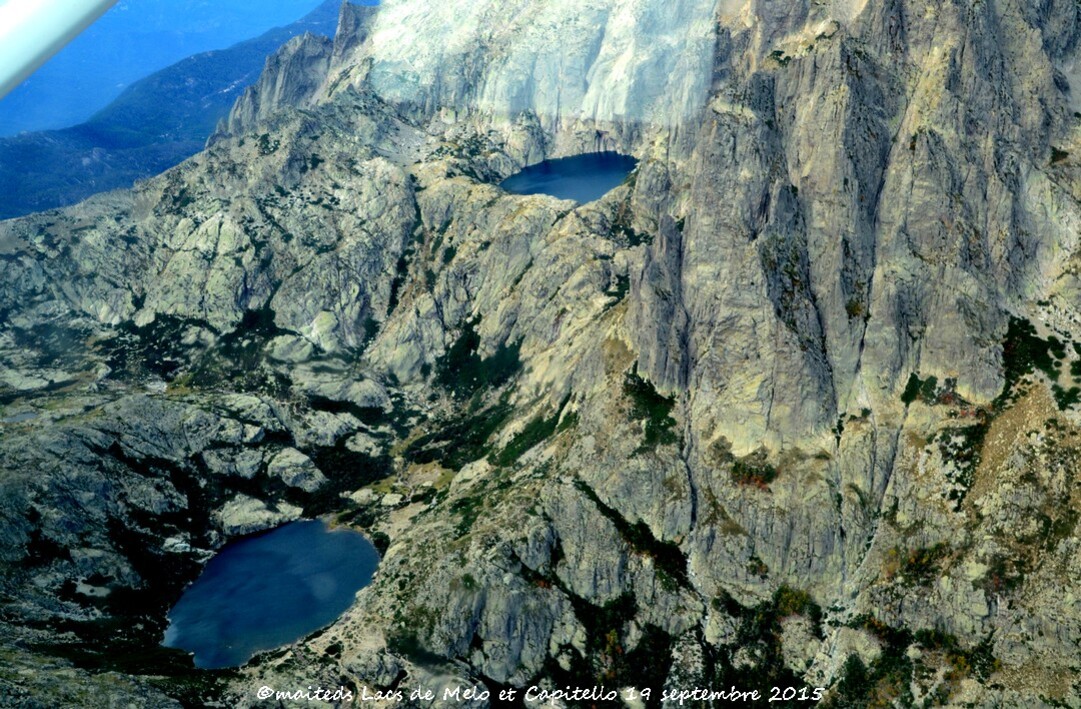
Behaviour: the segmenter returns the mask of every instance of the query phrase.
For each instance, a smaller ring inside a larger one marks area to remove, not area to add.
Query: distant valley
[[[225,116],[245,87],[256,81],[267,57],[290,38],[307,32],[333,36],[340,2],[328,0],[300,20],[225,49],[194,55],[132,84],[116,100],[82,124],[66,129],[24,133],[0,139],[0,220],[78,202],[95,193],[131,186],[135,180],[155,175],[201,150],[218,121]]]
[[[257,0],[119,0],[108,11],[0,101],[0,137],[8,137],[22,132],[61,129],[85,122],[136,82],[185,58],[205,52],[227,48],[293,22],[315,9],[324,0],[275,0],[269,3]]]

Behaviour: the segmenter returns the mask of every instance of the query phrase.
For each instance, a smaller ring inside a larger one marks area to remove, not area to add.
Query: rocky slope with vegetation
[[[475,3],[464,18],[429,0],[405,0],[375,9],[345,5],[335,42],[293,41],[238,104],[207,150],[131,191],[0,224],[0,442],[1,698],[17,706],[51,705],[58,699],[256,706],[255,687],[473,685],[712,687],[827,687],[825,706],[1073,706],[1081,702],[1079,496],[1081,336],[1079,261],[1081,115],[1070,87],[1081,22],[1075,2],[723,2],[674,11],[652,0],[593,0],[572,4]],[[196,672],[180,652],[156,648],[168,608],[215,548],[235,536],[314,514],[367,531],[385,554],[375,581],[335,625],[234,671]],[[503,192],[498,181],[534,160],[600,148],[632,153],[641,163],[625,184],[590,205]],[[656,94],[656,73],[676,70],[664,91]],[[692,42],[659,41],[690,27]]]

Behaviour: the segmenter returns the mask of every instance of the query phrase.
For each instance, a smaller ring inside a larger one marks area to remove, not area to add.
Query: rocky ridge
[[[132,191],[0,224],[3,537],[5,651],[12,667],[67,666],[68,682],[92,696],[115,671],[128,678],[110,692],[153,704],[220,696],[254,706],[253,687],[448,683],[694,686],[825,686],[828,705],[1076,705],[1079,699],[1077,471],[1081,350],[1077,304],[1078,128],[1067,74],[1077,48],[1079,12],[1073,3],[769,3],[729,3],[665,14],[656,2],[621,0],[508,14],[507,22],[461,23],[450,46],[484,50],[418,57],[430,71],[419,93],[401,94],[400,53],[431,48],[386,41],[388,17],[414,19],[413,33],[447,26],[437,4],[410,0],[374,10],[345,7],[335,42],[293,41],[239,104],[208,150]],[[316,513],[367,530],[386,551],[376,581],[334,626],[232,673],[193,673],[173,651],[134,665],[115,649],[151,646],[165,610],[210,551],[232,536]],[[644,87],[652,69],[691,50],[650,56],[644,38],[702,22],[711,32],[706,76],[690,71],[674,91],[701,106],[629,116],[589,96],[616,96],[628,86],[594,65],[635,46]],[[494,184],[529,161],[595,148],[621,149],[642,161],[629,182],[591,205],[506,194]],[[566,36],[571,77],[592,77],[571,102],[529,76],[559,76],[546,39]],[[32,706],[61,690],[40,670],[33,685],[0,673],[0,695]],[[102,626],[134,614],[146,625],[95,653]],[[471,12],[490,19],[495,3],[476,3]]]

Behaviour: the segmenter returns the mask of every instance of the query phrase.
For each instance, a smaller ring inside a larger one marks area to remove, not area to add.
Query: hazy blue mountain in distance
[[[66,129],[24,133],[0,139],[0,220],[69,204],[99,192],[131,185],[136,180],[161,172],[201,150],[219,119],[226,115],[240,93],[257,79],[267,57],[292,37],[306,32],[334,35],[340,0],[328,0],[300,20],[224,50],[206,52],[192,56],[134,83],[109,105],[82,124]]]
[[[122,0],[9,95],[0,101],[0,137],[21,132],[64,128],[83,122],[106,105],[134,82],[191,55],[230,46],[291,22],[311,11],[321,0]]]

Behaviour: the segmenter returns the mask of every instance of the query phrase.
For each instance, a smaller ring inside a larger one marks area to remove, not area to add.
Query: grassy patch
[[[558,430],[560,417],[568,399],[565,399],[555,413],[550,417],[537,417],[533,419],[518,433],[514,437],[500,453],[490,456],[490,461],[496,466],[508,466],[514,464],[522,455],[553,435]]]
[[[476,413],[445,423],[435,430],[416,439],[405,449],[404,456],[408,461],[423,464],[437,461],[445,467],[457,471],[467,464],[484,457],[492,452],[487,441],[495,431],[502,427],[512,413],[512,407],[506,403],[501,403]]]
[[[460,517],[456,526],[456,538],[461,538],[470,532],[473,526],[483,510],[484,506],[484,499],[479,496],[467,496],[455,500],[450,506],[451,513],[452,512]]]

